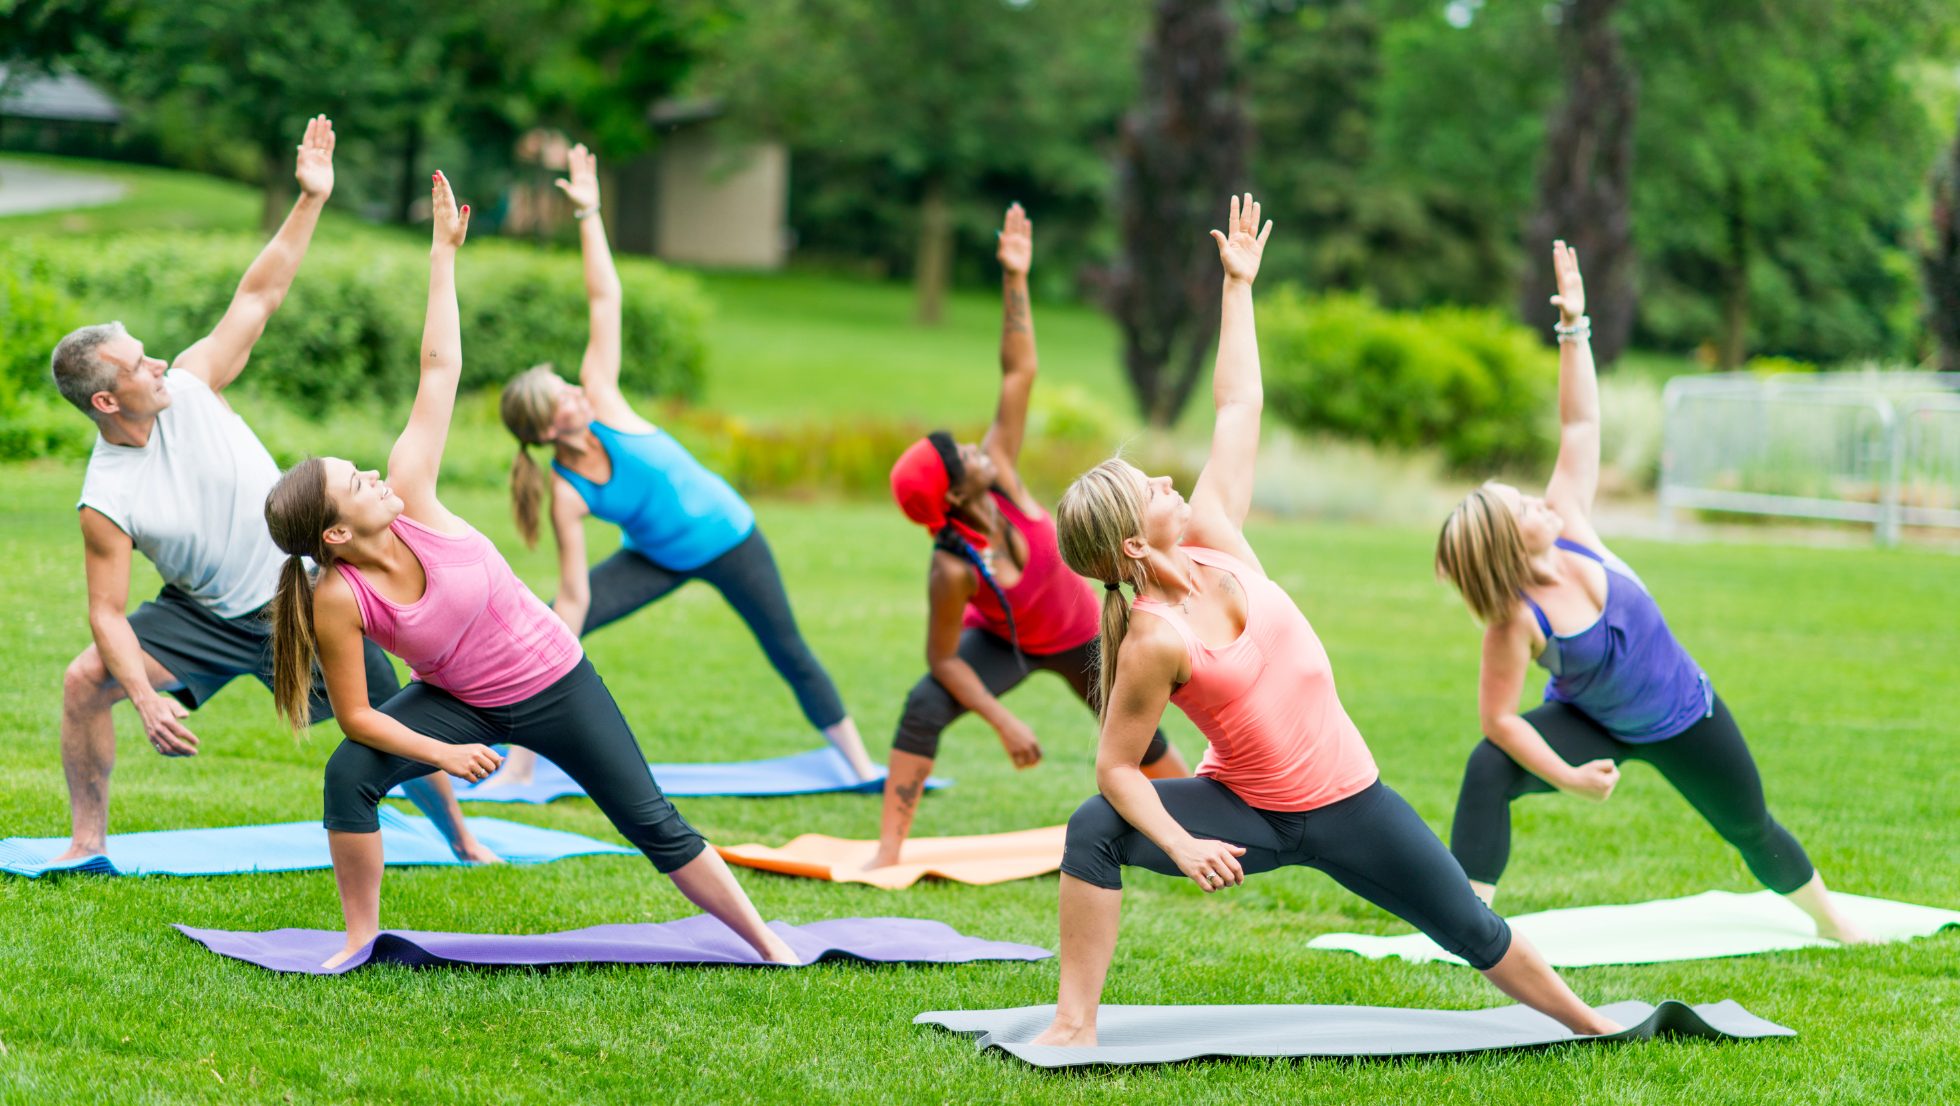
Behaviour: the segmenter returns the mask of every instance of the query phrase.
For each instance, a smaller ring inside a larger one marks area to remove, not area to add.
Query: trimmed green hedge
[[[373,237],[353,241],[315,240],[287,298],[256,349],[243,386],[284,398],[311,414],[365,399],[393,400],[412,395],[427,294],[427,248]],[[100,237],[23,237],[0,244],[0,270],[10,270],[34,288],[58,290],[105,319],[120,317],[151,351],[168,358],[203,336],[220,319],[244,270],[264,243],[256,235],[161,233]],[[490,240],[468,244],[457,263],[465,358],[463,388],[500,387],[507,378],[540,361],[552,361],[574,374],[586,342],[587,317],[579,257]],[[621,262],[624,302],[622,384],[634,393],[693,398],[702,387],[706,301],[693,281],[648,260],[628,259]],[[41,344],[42,375],[52,340]]]
[[[53,455],[75,456],[86,454],[94,436],[89,423],[56,393],[49,376],[49,360],[54,346],[63,335],[83,323],[79,305],[45,282],[36,283],[0,266],[0,460],[18,460]]]
[[[1267,405],[1282,420],[1300,429],[1329,432],[1399,449],[1434,447],[1456,469],[1490,467],[1542,459],[1553,445],[1551,402],[1557,382],[1556,356],[1526,328],[1491,310],[1445,307],[1410,313],[1385,311],[1368,297],[1348,294],[1309,297],[1290,287],[1260,303],[1258,318]]]

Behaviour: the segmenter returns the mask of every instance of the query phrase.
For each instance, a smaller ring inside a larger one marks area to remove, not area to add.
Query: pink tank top
[[[475,707],[503,707],[537,695],[571,671],[583,657],[581,645],[560,619],[519,580],[489,540],[473,529],[463,536],[446,535],[402,515],[389,526],[419,560],[427,577],[424,595],[413,604],[399,605],[381,596],[352,564],[335,564],[354,591],[366,635],[410,666],[414,676]]]
[[[1283,812],[1309,811],[1361,792],[1375,782],[1379,773],[1365,742],[1339,701],[1326,651],[1292,598],[1274,582],[1229,554],[1197,546],[1182,547],[1193,561],[1230,572],[1247,594],[1247,622],[1239,638],[1222,648],[1210,649],[1198,638],[1177,606],[1140,596],[1132,607],[1167,620],[1185,640],[1192,677],[1170,697],[1202,731],[1210,744],[1195,774],[1219,780],[1255,808]]]
[[[1021,651],[1034,655],[1047,655],[1071,650],[1094,639],[1100,632],[1101,603],[1097,586],[1070,570],[1059,554],[1055,524],[1046,513],[1025,514],[1009,496],[994,491],[993,496],[1007,521],[1025,537],[1030,557],[1014,586],[1003,589],[1013,610]],[[982,628],[1006,640],[1010,635],[1006,616],[991,588],[982,583],[969,603],[962,622],[968,628]],[[996,552],[996,563],[1006,553]]]

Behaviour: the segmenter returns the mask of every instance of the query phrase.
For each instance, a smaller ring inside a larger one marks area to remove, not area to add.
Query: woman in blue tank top
[[[1590,520],[1599,464],[1599,411],[1583,289],[1575,253],[1561,241],[1554,246],[1558,281],[1561,439],[1555,470],[1542,499],[1493,481],[1471,492],[1449,516],[1438,539],[1436,570],[1454,584],[1485,627],[1478,710],[1485,738],[1472,752],[1459,795],[1450,848],[1487,902],[1509,859],[1511,802],[1522,796],[1556,791],[1598,801],[1608,799],[1620,778],[1616,762],[1635,758],[1652,764],[1744,859],[1754,877],[1810,914],[1820,936],[1850,943],[1866,935],[1840,912],[1801,845],[1768,811],[1758,770],[1736,724],[1704,673],[1674,637],[1642,581],[1603,545]],[[1528,667],[1534,660],[1552,674],[1543,704],[1525,713],[1517,710]]]
[[[576,387],[560,378],[548,365],[535,367],[508,383],[502,396],[501,417],[520,443],[511,478],[519,533],[535,546],[541,502],[547,502],[560,562],[560,587],[552,609],[581,636],[655,602],[690,580],[702,579],[718,589],[749,627],[812,726],[821,731],[862,780],[878,774],[832,682],[798,631],[777,566],[749,506],[727,482],[701,465],[681,444],[633,411],[618,386],[621,356],[621,288],[599,213],[596,158],[580,145],[570,154],[570,179],[556,182],[577,208],[589,308],[589,337]],[[621,527],[621,549],[588,572],[582,520],[588,513]],[[534,757],[516,750],[503,770],[485,786],[527,781]],[[551,447],[553,477],[548,484],[527,451],[532,444]]]

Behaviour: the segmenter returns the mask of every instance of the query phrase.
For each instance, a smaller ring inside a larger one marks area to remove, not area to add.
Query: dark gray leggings
[[[581,659],[577,667],[536,696],[504,707],[474,707],[427,683],[414,682],[378,709],[419,734],[451,744],[517,743],[540,752],[580,784],[623,836],[646,855],[661,873],[671,873],[699,855],[707,844],[661,793],[627,724],[589,660]],[[377,832],[377,803],[394,786],[430,773],[428,764],[385,753],[347,738],[336,748],[327,765],[324,792],[326,829],[338,832]]]
[[[1753,875],[1769,889],[1785,895],[1807,884],[1816,871],[1801,845],[1768,811],[1758,770],[1726,705],[1716,696],[1710,715],[1677,736],[1654,742],[1621,742],[1578,708],[1550,701],[1523,715],[1560,756],[1573,766],[1597,759],[1643,760],[1654,766],[1742,857]],[[1451,836],[1451,850],[1471,878],[1494,886],[1506,868],[1510,847],[1510,802],[1526,795],[1550,793],[1554,787],[1513,761],[1502,749],[1485,739],[1471,753],[1461,788]]]
[[[1025,670],[1009,641],[982,629],[971,627],[964,629],[956,652],[971,667],[991,694],[998,697],[1020,684],[1032,671],[1047,670],[1061,675],[1084,703],[1089,703],[1095,674],[1095,641],[1056,654],[1024,654]],[[893,741],[894,749],[929,758],[936,756],[942,732],[968,710],[930,674],[921,678],[909,692]],[[1154,764],[1170,750],[1161,728],[1153,736],[1141,763]]]
[[[826,730],[848,716],[833,682],[807,645],[798,628],[770,548],[758,527],[733,549],[697,569],[679,570],[662,567],[638,552],[622,548],[589,571],[590,600],[581,637],[661,599],[691,579],[701,579],[715,587],[746,624],[774,668],[791,689],[811,726]]]
[[[1169,815],[1194,837],[1224,841],[1247,850],[1237,860],[1248,875],[1295,864],[1317,868],[1357,895],[1412,924],[1442,947],[1482,971],[1502,960],[1511,945],[1511,929],[1476,894],[1448,850],[1400,795],[1378,780],[1359,793],[1307,812],[1276,812],[1254,808],[1226,786],[1208,777],[1152,781]],[[1136,866],[1174,877],[1184,876],[1170,856],[1130,825],[1101,794],[1083,803],[1068,822],[1062,872],[1101,888],[1121,889],[1121,866]]]

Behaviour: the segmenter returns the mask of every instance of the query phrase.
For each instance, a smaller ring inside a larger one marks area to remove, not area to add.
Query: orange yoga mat
[[[991,884],[1033,877],[1058,870],[1062,859],[1066,826],[1059,825],[999,834],[909,839],[902,848],[899,864],[869,871],[860,868],[876,852],[876,841],[843,839],[817,834],[801,834],[779,849],[751,843],[717,849],[729,863],[786,874],[842,882],[857,882],[893,890],[906,888],[926,875],[972,884]]]

